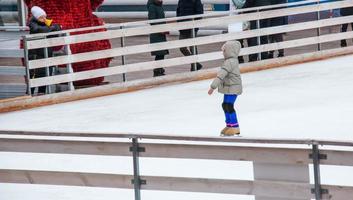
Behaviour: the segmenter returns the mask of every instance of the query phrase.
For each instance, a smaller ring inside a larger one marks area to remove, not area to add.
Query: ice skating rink
[[[353,139],[353,56],[345,56],[322,61],[313,62],[287,67],[258,72],[243,74],[244,94],[240,96],[236,103],[242,135],[252,137],[318,138],[333,139]],[[70,131],[151,133],[164,134],[217,136],[224,125],[224,119],[221,107],[222,95],[216,93],[211,97],[206,94],[211,80],[157,88],[142,91],[56,105],[5,114],[0,114],[0,129],[7,130]]]
[[[242,135],[246,137],[285,138],[307,138],[345,140],[353,140],[353,56],[346,56],[253,73],[243,74],[244,93],[236,103]],[[80,101],[4,114],[0,114],[0,126],[3,130],[59,131],[132,133],[217,136],[224,125],[223,113],[221,108],[222,96],[216,93],[210,97],[207,92],[211,80],[163,87],[141,91]],[[57,155],[49,157],[43,154],[0,153],[0,168],[22,169],[55,170],[120,173],[127,174],[132,171],[131,159],[105,156],[75,156]],[[253,180],[252,164],[248,162],[216,161],[202,160],[197,161],[174,159],[162,162],[157,159],[142,159],[141,163],[143,167],[142,174],[149,175],[196,177],[208,177],[226,179],[240,179]],[[70,200],[94,200],[133,199],[133,192],[129,190],[59,187],[55,186],[29,186],[9,184],[0,184],[0,200],[57,200],[61,199]],[[143,200],[162,199],[214,200],[253,199],[253,197],[230,195],[143,191]],[[322,167],[323,184],[353,185],[353,168],[340,168],[339,174],[333,167]]]

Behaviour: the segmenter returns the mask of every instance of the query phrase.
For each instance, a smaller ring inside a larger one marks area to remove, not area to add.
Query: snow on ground
[[[352,64],[353,56],[345,56],[331,59],[253,73],[243,74],[244,94],[238,99],[236,107],[238,112],[242,135],[248,137],[283,138],[313,138],[320,139],[353,140],[353,104],[353,69]],[[206,94],[211,80],[157,88],[136,92],[92,99],[4,114],[0,114],[0,126],[2,130],[61,131],[107,132],[188,135],[217,136],[224,125],[223,114],[221,108],[222,96],[218,94],[210,97]],[[49,169],[74,171],[120,173],[126,174],[131,172],[131,160],[127,158],[103,156],[79,156],[75,158],[63,155],[54,155],[49,158],[42,154],[5,153],[0,153],[0,168],[6,169],[11,168]],[[248,162],[218,161],[200,160],[196,161],[175,159],[164,160],[154,159],[143,159],[141,163],[143,175],[151,175],[196,177],[207,177],[227,179],[236,179],[253,180],[252,164]],[[95,200],[101,199],[108,200],[124,196],[124,199],[133,199],[131,190],[99,189],[62,187],[46,186],[45,192],[38,192],[42,186],[22,186],[10,184],[0,184],[0,200],[21,200],[24,194],[31,199],[76,199],[81,196],[84,190],[85,198]],[[143,199],[154,199],[161,196],[165,199],[207,199],[218,200],[239,199],[254,199],[250,197],[240,197],[233,195],[157,192],[143,192]],[[341,174],[331,173],[338,169],[334,167],[322,167],[323,183],[353,185],[353,168],[339,168]],[[53,195],[58,191],[62,191],[60,195]],[[203,170],[198,170],[201,165]]]

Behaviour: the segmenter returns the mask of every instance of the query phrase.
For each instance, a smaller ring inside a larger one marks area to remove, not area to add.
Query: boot
[[[221,136],[231,136],[240,135],[240,131],[239,127],[225,127],[221,132]]]
[[[153,72],[153,74],[154,72],[153,77],[164,76],[165,74],[165,70],[162,68],[156,68],[158,69],[154,69]]]
[[[341,47],[347,47],[347,43],[346,40],[341,40]]]
[[[196,69],[197,71],[202,69],[203,68],[202,64],[198,63],[196,63]],[[195,69],[194,64],[195,66],[194,62],[192,65],[191,63],[191,67],[190,71],[195,71]]]
[[[270,52],[268,55],[269,60],[270,59],[274,58],[274,52]]]

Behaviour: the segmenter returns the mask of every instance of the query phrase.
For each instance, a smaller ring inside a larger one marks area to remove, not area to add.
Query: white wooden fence
[[[349,0],[334,2],[329,2],[321,3],[315,0],[294,3],[239,10],[236,12],[253,11],[265,9],[264,11],[239,14],[232,16],[228,16],[229,12],[225,14],[212,14],[198,15],[186,17],[128,23],[111,26],[103,26],[63,31],[56,33],[30,35],[25,37],[25,52],[31,49],[42,48],[64,45],[68,46],[72,44],[109,39],[148,35],[147,34],[170,31],[176,31],[189,28],[199,28],[220,25],[227,25],[232,23],[286,16],[316,12],[347,7],[353,6],[353,1]],[[272,34],[281,33],[312,29],[318,29],[353,22],[353,16],[324,19],[280,26],[240,32],[215,35],[189,39],[150,44],[142,44],[97,51],[67,55],[36,60],[26,61],[28,70],[46,67],[56,65],[62,65],[105,58],[118,57],[148,52],[165,49],[174,49],[187,46],[203,45],[254,37],[264,36]],[[113,66],[106,68],[67,74],[34,79],[29,80],[29,87],[34,87],[64,83],[93,78],[127,73],[132,72],[150,70],[159,67],[170,67],[198,62],[203,62],[222,59],[222,55],[220,51],[216,50],[215,52],[207,53],[186,57],[171,58],[166,60],[135,63],[126,65]],[[345,33],[333,33],[303,38],[287,41],[245,48],[241,50],[240,55],[247,55],[266,51],[298,47],[336,41],[343,39],[353,38],[353,32],[350,31]],[[109,28],[107,31],[90,33],[75,35],[69,35],[77,31],[98,29],[103,27]],[[65,37],[45,38],[46,36],[65,32]],[[176,22],[176,20],[185,19],[192,19],[202,17],[203,19],[190,21]],[[148,25],[153,22],[161,22],[164,21],[168,24],[152,25]],[[279,8],[275,10],[268,10],[268,8]],[[340,50],[344,51],[344,47]]]
[[[216,137],[169,136],[161,135],[120,134],[106,133],[77,133],[0,131],[0,152],[18,152],[56,154],[100,155],[119,156],[132,156],[133,160],[134,171],[129,175],[96,173],[70,172],[0,169],[0,183],[9,183],[59,185],[135,189],[135,199],[143,199],[140,194],[140,190],[157,190],[212,193],[250,195],[255,195],[257,199],[324,199],[343,200],[352,199],[353,187],[337,185],[322,185],[320,181],[320,165],[353,166],[353,141],[331,141],[296,139],[223,138]],[[219,160],[242,161],[248,161],[253,162],[254,174],[254,180],[229,180],[205,178],[166,177],[158,176],[146,176],[138,172],[145,166],[139,166],[139,157],[152,158],[173,158]],[[109,142],[108,138],[128,138],[131,141]],[[312,166],[314,174],[314,184],[310,184],[309,170]],[[319,150],[323,146],[330,146],[330,150]],[[342,148],[343,147],[347,150],[333,150]]]

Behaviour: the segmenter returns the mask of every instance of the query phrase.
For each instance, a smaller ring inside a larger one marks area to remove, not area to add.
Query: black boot
[[[269,52],[268,57],[270,59],[274,58],[274,52]]]
[[[153,77],[164,76],[165,74],[165,70],[162,68],[156,68],[158,69],[154,69],[153,72],[154,73]]]
[[[347,47],[347,43],[346,40],[341,40],[341,47]]]
[[[202,69],[203,68],[202,64],[198,63],[196,63],[196,69],[197,71]],[[191,64],[191,68],[190,71],[195,71],[195,66],[194,68],[195,64],[193,64],[195,63]]]
[[[244,59],[243,56],[239,56],[238,59],[239,63],[244,63]]]

